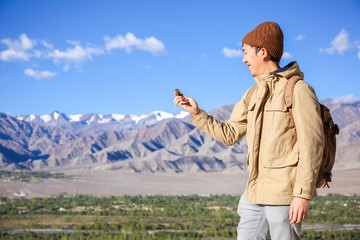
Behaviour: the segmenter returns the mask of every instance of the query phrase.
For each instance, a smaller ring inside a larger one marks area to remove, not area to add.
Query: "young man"
[[[278,24],[271,22],[264,22],[258,26],[244,37],[242,41],[244,54],[243,61],[247,66],[257,85],[247,106],[245,100],[249,89],[234,107],[230,119],[224,122],[218,121],[199,108],[195,100],[184,95],[185,101],[180,97],[176,96],[174,100],[175,105],[179,106],[186,110],[193,115],[191,123],[217,140],[227,145],[233,145],[246,135],[248,146],[248,159],[249,177],[246,189],[239,202],[238,211],[240,218],[238,229],[238,239],[265,239],[269,233],[274,240],[300,239],[301,222],[307,217],[309,209],[309,201],[316,196],[316,189],[315,185],[322,158],[324,141],[323,136],[323,127],[320,112],[320,106],[314,91],[305,81],[299,81],[294,87],[292,112],[293,119],[284,102],[284,90],[288,79],[295,75],[304,76],[296,61],[280,69],[279,62],[283,53],[283,34]]]

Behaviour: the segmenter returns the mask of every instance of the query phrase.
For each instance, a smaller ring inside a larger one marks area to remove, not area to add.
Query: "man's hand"
[[[193,98],[187,97],[187,96],[183,94],[181,98],[181,96],[177,96],[176,92],[174,92],[175,97],[174,99],[174,103],[175,105],[180,107],[187,111],[191,114],[193,115],[197,115],[200,111],[200,110],[197,103],[196,102]],[[182,98],[182,97],[186,99],[186,103]]]
[[[302,198],[298,197],[294,197],[294,198],[290,206],[289,215],[289,219],[291,224],[295,223],[299,223],[305,220],[307,217],[309,210],[309,200],[307,199]]]

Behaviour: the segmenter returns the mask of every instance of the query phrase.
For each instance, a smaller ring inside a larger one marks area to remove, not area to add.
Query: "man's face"
[[[243,54],[244,52],[243,62],[244,64],[245,62],[248,67],[249,72],[250,70],[251,75],[255,77],[262,74],[261,69],[263,61],[262,60],[261,53],[261,49],[257,54],[255,48],[249,45],[244,43],[243,46]]]

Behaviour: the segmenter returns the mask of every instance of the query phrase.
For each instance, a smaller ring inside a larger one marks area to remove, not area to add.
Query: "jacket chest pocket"
[[[292,119],[290,114],[285,104],[282,103],[278,104],[271,104],[265,105],[264,113],[262,134],[261,143],[261,154],[264,161],[264,166],[279,166],[290,165],[296,161],[296,158],[289,159],[285,156],[287,156],[294,151],[294,147],[297,140],[295,126]]]
[[[281,102],[276,102],[278,103],[274,103],[266,104],[264,110],[263,128],[268,129],[286,129],[293,128],[294,124],[289,111],[285,104]]]

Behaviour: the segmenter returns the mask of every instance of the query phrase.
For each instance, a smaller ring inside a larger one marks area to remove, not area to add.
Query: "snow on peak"
[[[125,117],[125,115],[116,114],[112,114],[112,118],[117,121],[120,121],[124,119]]]
[[[331,102],[335,104],[342,103],[348,103],[350,104],[358,101],[358,99],[356,99],[356,97],[352,94],[350,94],[345,96],[334,98],[335,99],[331,99]]]
[[[48,114],[44,114],[46,115],[41,115],[40,118],[44,123],[46,123],[52,120],[51,116]]]
[[[93,114],[90,119],[91,120],[86,121],[86,122],[88,125],[95,120],[95,116]]]
[[[165,119],[174,118],[174,115],[172,114],[160,111],[154,111],[153,114],[154,112],[157,121],[161,121]]]
[[[107,123],[112,121],[113,120],[112,117],[113,116],[109,116],[105,117],[101,114],[99,114],[99,118],[101,118],[96,121],[99,123]]]
[[[175,114],[169,113],[162,111],[154,111],[148,114],[138,115],[109,114],[105,115],[101,114],[89,114],[85,115],[81,114],[65,115],[69,122],[75,122],[86,121],[87,125],[94,123],[103,124],[108,123],[114,121],[121,123],[123,121],[128,121],[129,118],[137,125],[141,120],[148,119],[142,124],[147,124],[151,125],[164,120],[177,119],[181,119],[186,117],[190,114],[184,110],[180,112]],[[61,113],[56,111],[50,114],[38,115],[33,114],[25,116],[23,115],[18,115],[16,118],[20,120],[24,120],[30,122],[39,119],[46,124],[50,123],[52,121],[56,121],[60,119]]]
[[[135,121],[136,124],[141,120],[149,116],[147,115],[130,115],[130,119],[134,121]]]
[[[105,118],[101,118],[103,119],[99,119],[97,122],[101,124],[110,122],[112,119],[110,118],[105,119],[107,118]]]
[[[82,116],[84,115],[81,114],[78,114],[74,115],[67,115],[67,116],[70,120],[70,122],[76,122],[80,121]]]
[[[30,121],[32,121],[36,119],[36,116],[33,114],[32,114],[25,120]]]
[[[20,115],[19,115],[15,118],[19,120],[24,120],[25,117]]]
[[[179,119],[187,117],[189,114],[190,116],[190,113],[185,111],[179,111],[181,112],[176,115],[175,114],[175,118],[178,118]]]
[[[54,114],[53,115],[55,120],[57,120],[59,118],[60,114],[58,112],[54,112]]]

